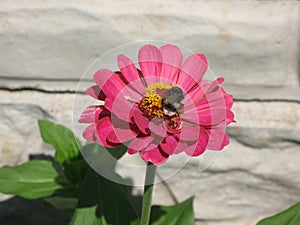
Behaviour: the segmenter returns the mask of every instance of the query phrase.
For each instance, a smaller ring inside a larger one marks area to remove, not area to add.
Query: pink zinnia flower
[[[138,57],[139,68],[128,58],[123,55],[118,55],[118,66],[121,71],[113,72],[107,69],[101,69],[94,74],[95,85],[87,89],[86,93],[98,100],[104,101],[104,105],[90,106],[82,114],[79,122],[91,124],[83,131],[83,136],[87,141],[96,142],[105,147],[112,148],[126,142],[128,146],[128,154],[139,153],[144,161],[148,161],[158,165],[166,161],[170,155],[177,154],[183,152],[191,156],[197,156],[203,153],[206,149],[215,150],[220,150],[229,144],[229,139],[223,127],[234,121],[234,115],[230,110],[233,103],[232,95],[227,94],[219,85],[225,80],[221,78],[211,82],[202,79],[208,67],[206,57],[201,54],[190,55],[182,64],[183,57],[181,52],[177,46],[168,44],[158,48],[151,45],[145,45],[139,50]]]

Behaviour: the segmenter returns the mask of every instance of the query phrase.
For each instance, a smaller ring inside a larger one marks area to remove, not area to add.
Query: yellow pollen
[[[149,85],[146,89],[146,94],[145,92],[144,96],[147,97],[155,95],[159,95],[157,93],[157,90],[161,89],[162,90],[168,90],[175,86],[176,85],[168,85],[162,82],[159,82],[155,83],[151,85]]]

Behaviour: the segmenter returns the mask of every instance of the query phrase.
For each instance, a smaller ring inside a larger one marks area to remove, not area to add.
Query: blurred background
[[[154,197],[154,204],[173,204],[195,194],[195,212],[198,225],[250,225],[265,217],[281,211],[300,200],[300,134],[300,1],[281,1],[277,0],[263,1],[248,0],[240,1],[235,0],[211,1],[202,0],[148,1],[129,0],[125,1],[68,0],[43,0],[18,1],[0,0],[0,165],[15,165],[28,161],[30,154],[53,154],[53,150],[43,144],[38,131],[37,119],[51,119],[72,128],[74,95],[78,83],[88,66],[97,58],[117,46],[131,42],[150,40],[159,40],[171,42],[207,56],[210,67],[216,75],[225,77],[224,87],[226,91],[233,94],[235,101],[233,109],[237,123],[231,125],[227,130],[231,138],[231,144],[222,151],[210,168],[201,173],[198,170],[198,160],[193,160],[180,172],[163,184],[157,185]],[[38,203],[0,195],[0,224],[32,225],[41,224],[41,220],[33,219],[36,214],[45,219],[43,224],[66,223],[68,215],[60,215],[55,218],[56,212],[43,208]],[[89,83],[89,79],[82,81]]]

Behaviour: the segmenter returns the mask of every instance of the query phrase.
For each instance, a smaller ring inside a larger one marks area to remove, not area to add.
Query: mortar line
[[[50,94],[76,94],[85,95],[85,93],[84,91],[66,90],[48,90],[40,88],[34,87],[25,87],[13,88],[0,86],[0,90],[12,92],[16,92],[29,91],[45,93]],[[252,98],[247,99],[243,98],[234,98],[233,100],[236,102],[260,102],[264,103],[269,102],[276,102],[293,103],[300,104],[300,100],[292,99],[264,99]]]

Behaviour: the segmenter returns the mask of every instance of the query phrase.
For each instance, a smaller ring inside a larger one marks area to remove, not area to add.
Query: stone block
[[[60,1],[43,2],[35,0],[28,4],[23,1],[16,2],[6,1],[0,1],[0,74],[9,77],[33,77],[43,79],[79,79],[92,61],[113,48],[121,44],[145,40],[160,40],[172,42],[186,47],[196,52],[205,53],[208,57],[211,67],[217,76],[224,76],[229,84],[236,84],[244,86],[251,85],[266,87],[299,86],[299,9],[300,5],[298,1],[184,1],[158,1],[142,3],[136,0],[107,2],[85,1],[80,0],[72,2]]]

